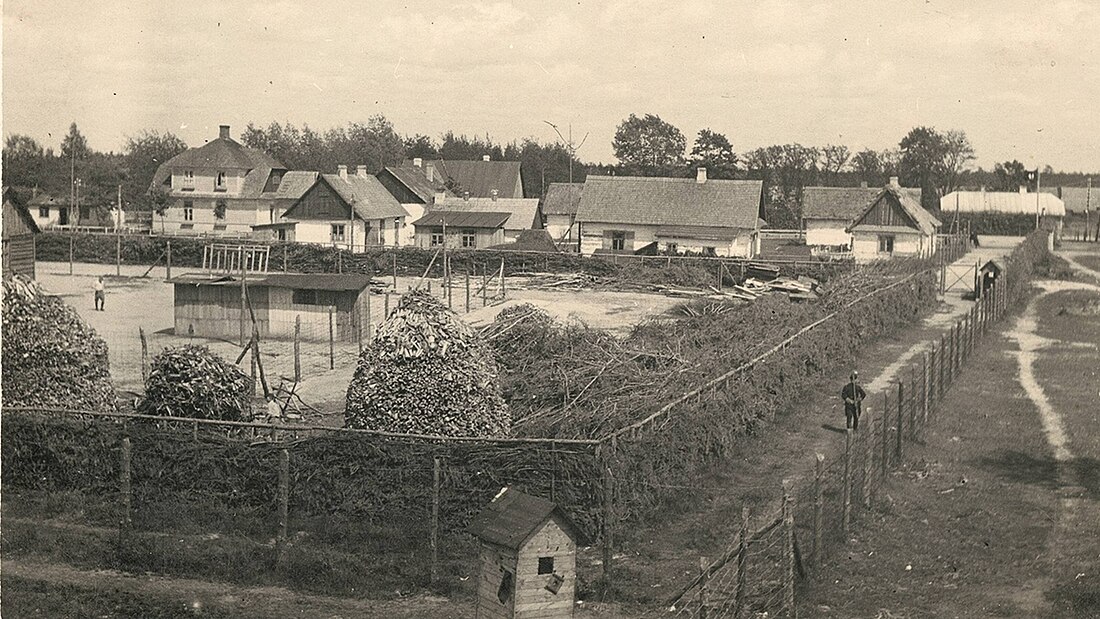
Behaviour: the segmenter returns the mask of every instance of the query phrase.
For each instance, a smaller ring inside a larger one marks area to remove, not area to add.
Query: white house
[[[339,165],[337,174],[321,174],[293,205],[289,207],[275,226],[286,230],[286,241],[334,246],[360,253],[371,247],[401,246],[407,214],[400,204],[373,175],[368,174],[364,166],[358,166],[357,173],[349,175],[347,165]]]
[[[514,243],[523,231],[543,228],[543,219],[538,198],[501,198],[497,197],[481,198],[464,197],[459,198],[440,195],[436,198],[435,203],[428,208],[425,216],[442,211],[476,213],[505,213],[509,216],[503,223],[503,237],[498,243]]]
[[[847,228],[881,192],[881,188],[869,188],[864,184],[860,187],[804,187],[802,199],[802,219],[806,237],[806,244],[818,251],[850,251],[852,238]],[[921,197],[921,188],[901,188],[919,204]]]
[[[852,251],[856,262],[867,262],[900,256],[917,257],[928,257],[936,250],[936,235],[942,223],[923,208],[910,192],[903,190],[894,178],[891,183],[879,190],[877,194],[853,220],[847,230],[852,236]]]
[[[576,217],[584,187],[584,183],[550,183],[546,191],[542,208],[546,224],[546,228],[551,237],[560,248],[574,247],[579,236],[576,232]]]
[[[696,178],[587,176],[576,216],[582,253],[633,253],[639,251],[692,252],[715,256],[752,257],[758,252],[762,180],[708,180],[705,168],[698,168]]]

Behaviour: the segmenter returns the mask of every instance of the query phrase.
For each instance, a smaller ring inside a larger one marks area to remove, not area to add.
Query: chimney
[[[434,164],[429,163],[425,168],[425,173],[426,177],[429,182],[434,182],[435,178],[434,177],[435,168]]]
[[[464,191],[463,194],[463,199],[467,201],[470,199],[470,192],[468,191]]]
[[[417,158],[413,158],[412,162],[414,167],[419,168],[423,167],[423,159],[418,157]]]
[[[231,139],[230,134],[230,125],[219,125],[219,139]]]
[[[338,173],[341,179],[347,180],[348,176],[348,169],[347,165],[340,164],[338,167]]]
[[[486,162],[490,161],[491,159],[490,155],[486,154],[487,155],[483,155],[482,160]]]
[[[861,181],[860,186],[860,187],[864,189],[868,188],[868,182],[866,181]]]
[[[707,180],[707,168],[702,166],[697,168],[697,173],[696,182],[699,184],[704,184]]]
[[[1027,194],[1027,186],[1025,185],[1020,185],[1019,188],[1019,193],[1022,194]]]
[[[500,192],[496,189],[492,189],[490,193],[491,200],[496,201]]]
[[[897,176],[893,176],[889,177],[889,186],[894,187],[900,187],[899,182],[899,180]]]
[[[370,175],[367,170],[367,166],[363,165],[357,165],[356,170],[356,175],[360,177],[366,177]]]

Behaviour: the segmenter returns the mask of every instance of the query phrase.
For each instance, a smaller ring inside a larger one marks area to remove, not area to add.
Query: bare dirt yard
[[[863,514],[848,545],[833,554],[801,599],[800,617],[1100,617],[1100,393],[1100,288],[1082,279],[1074,282],[1037,281],[1037,293],[1024,312],[1011,318],[997,337],[985,341],[943,403],[940,415],[910,453],[907,465],[894,473],[875,509]]]
[[[238,342],[194,337],[174,333],[173,286],[164,280],[165,270],[159,267],[143,278],[146,267],[123,265],[119,277],[112,265],[76,264],[70,276],[68,263],[47,263],[38,264],[38,281],[47,289],[75,307],[82,316],[108,343],[112,376],[118,389],[138,393],[143,392],[139,328],[146,332],[150,358],[165,347],[191,343],[205,345],[231,361],[242,350]],[[483,307],[481,299],[472,294],[470,312],[465,313],[466,295],[464,283],[452,291],[452,305],[475,328],[491,323],[503,308],[521,303],[533,303],[557,318],[622,333],[648,317],[666,312],[683,300],[656,294],[603,291],[550,291],[524,288],[525,278],[517,277],[506,280],[507,300]],[[358,350],[358,342],[336,342],[333,369],[329,368],[329,347],[326,333],[304,333],[301,354],[303,381],[298,390],[303,400],[322,414],[305,411],[310,421],[340,425],[347,386],[354,372]],[[263,361],[270,382],[293,382],[293,348],[291,340],[266,340],[262,343]],[[92,286],[98,275],[104,275],[107,289],[106,312],[94,312]],[[382,320],[386,305],[386,295],[372,294],[370,314],[375,325]],[[398,278],[396,290],[405,291],[418,283],[416,278]],[[441,298],[441,280],[432,280],[432,293]],[[390,294],[391,308],[398,302],[398,295]],[[392,286],[390,278],[376,280]]]

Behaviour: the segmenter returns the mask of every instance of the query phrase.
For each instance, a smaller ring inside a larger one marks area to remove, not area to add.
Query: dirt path
[[[469,608],[455,606],[446,598],[430,596],[415,596],[399,600],[377,601],[301,594],[279,587],[240,587],[191,579],[127,574],[111,570],[84,570],[57,564],[6,560],[2,564],[3,575],[53,585],[144,596],[158,599],[168,608],[178,608],[181,616],[194,616],[206,609],[215,609],[233,617],[282,619],[315,618],[363,618],[468,617],[472,615]],[[5,598],[19,594],[6,586]]]

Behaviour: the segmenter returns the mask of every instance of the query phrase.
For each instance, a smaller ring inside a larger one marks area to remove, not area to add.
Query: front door
[[[69,221],[68,214],[68,207],[59,207],[59,219],[58,223],[63,226],[68,225]]]

